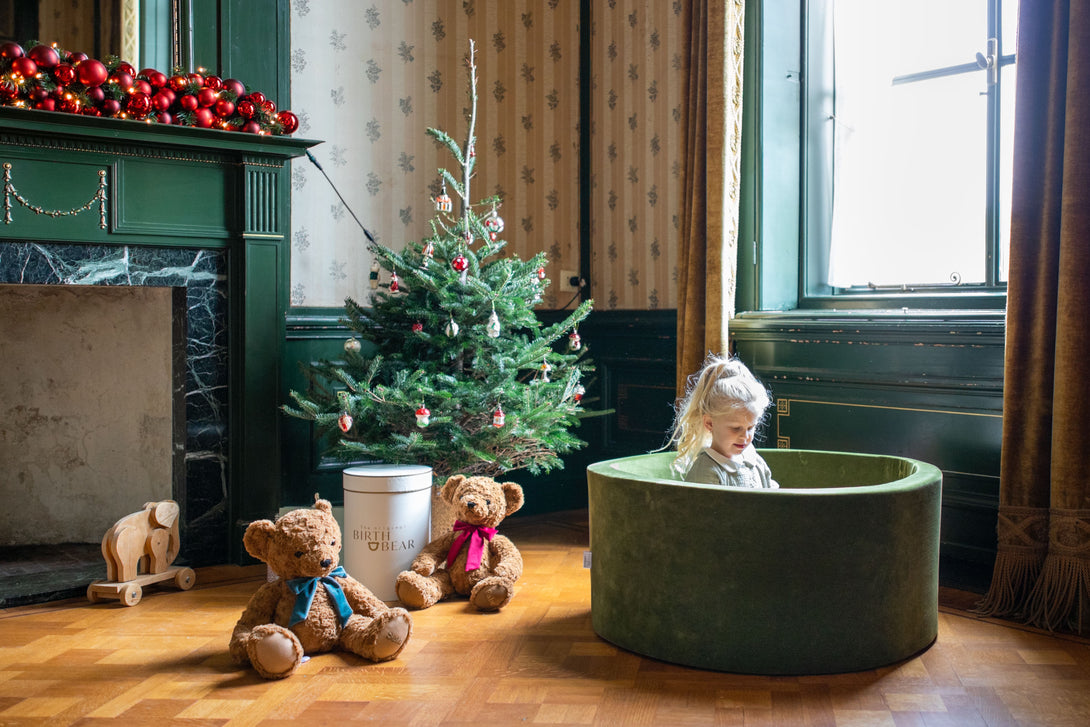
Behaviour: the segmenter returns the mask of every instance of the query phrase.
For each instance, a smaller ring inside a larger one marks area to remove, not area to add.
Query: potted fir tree
[[[538,474],[563,465],[560,455],[586,445],[570,430],[586,412],[582,407],[584,374],[592,369],[576,328],[593,308],[588,299],[557,324],[543,326],[534,309],[548,283],[544,251],[527,260],[501,254],[506,246],[498,196],[472,202],[470,187],[476,158],[474,133],[478,95],[473,43],[466,62],[469,70],[469,113],[467,134],[460,144],[443,131],[430,128],[426,132],[451,153],[459,174],[441,168],[442,192],[436,196],[431,236],[396,251],[371,240],[373,301],[369,309],[350,298],[345,301],[345,321],[355,335],[346,342],[344,358],[305,365],[308,390],[290,392],[295,405],[283,407],[289,415],[314,421],[319,435],[332,435],[336,443],[331,454],[346,463],[364,461],[431,466],[437,486],[453,473],[499,476],[516,469]],[[388,283],[379,285],[379,269],[388,272]]]

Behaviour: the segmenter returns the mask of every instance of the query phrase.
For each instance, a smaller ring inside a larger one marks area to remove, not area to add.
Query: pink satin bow
[[[481,563],[485,539],[490,541],[497,532],[496,528],[474,525],[458,520],[453,525],[453,532],[462,532],[455,539],[448,553],[447,560],[448,568],[453,565],[463,544],[468,540],[469,544],[465,568],[467,572],[477,569]]]

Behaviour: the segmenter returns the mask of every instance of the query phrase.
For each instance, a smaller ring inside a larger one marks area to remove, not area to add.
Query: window
[[[1014,34],[1018,0],[921,0],[899,3],[868,0],[818,0],[803,3],[802,140],[802,297],[816,302],[853,297],[932,294],[946,298],[959,293],[1002,293],[1006,281],[1015,76]]]

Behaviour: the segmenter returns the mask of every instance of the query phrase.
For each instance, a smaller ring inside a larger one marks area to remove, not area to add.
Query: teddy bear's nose
[[[328,568],[332,563],[332,558],[326,558],[321,561],[321,566],[324,568]]]
[[[466,505],[470,510],[475,510],[478,504],[474,501],[470,501],[466,503]]]

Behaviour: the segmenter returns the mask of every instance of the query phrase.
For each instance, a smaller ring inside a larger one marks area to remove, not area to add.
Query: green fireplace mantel
[[[228,267],[229,463],[226,502],[229,531],[225,557],[242,562],[241,534],[249,521],[274,515],[279,507],[282,475],[280,445],[280,366],[289,288],[290,160],[303,154],[318,141],[88,117],[0,107],[0,162],[10,186],[4,195],[11,208],[0,210],[0,242],[55,242],[126,246],[186,247],[227,251]],[[51,215],[46,212],[70,212],[86,206],[76,214]],[[16,200],[15,193],[31,204],[29,208]],[[95,196],[104,191],[105,203]]]

